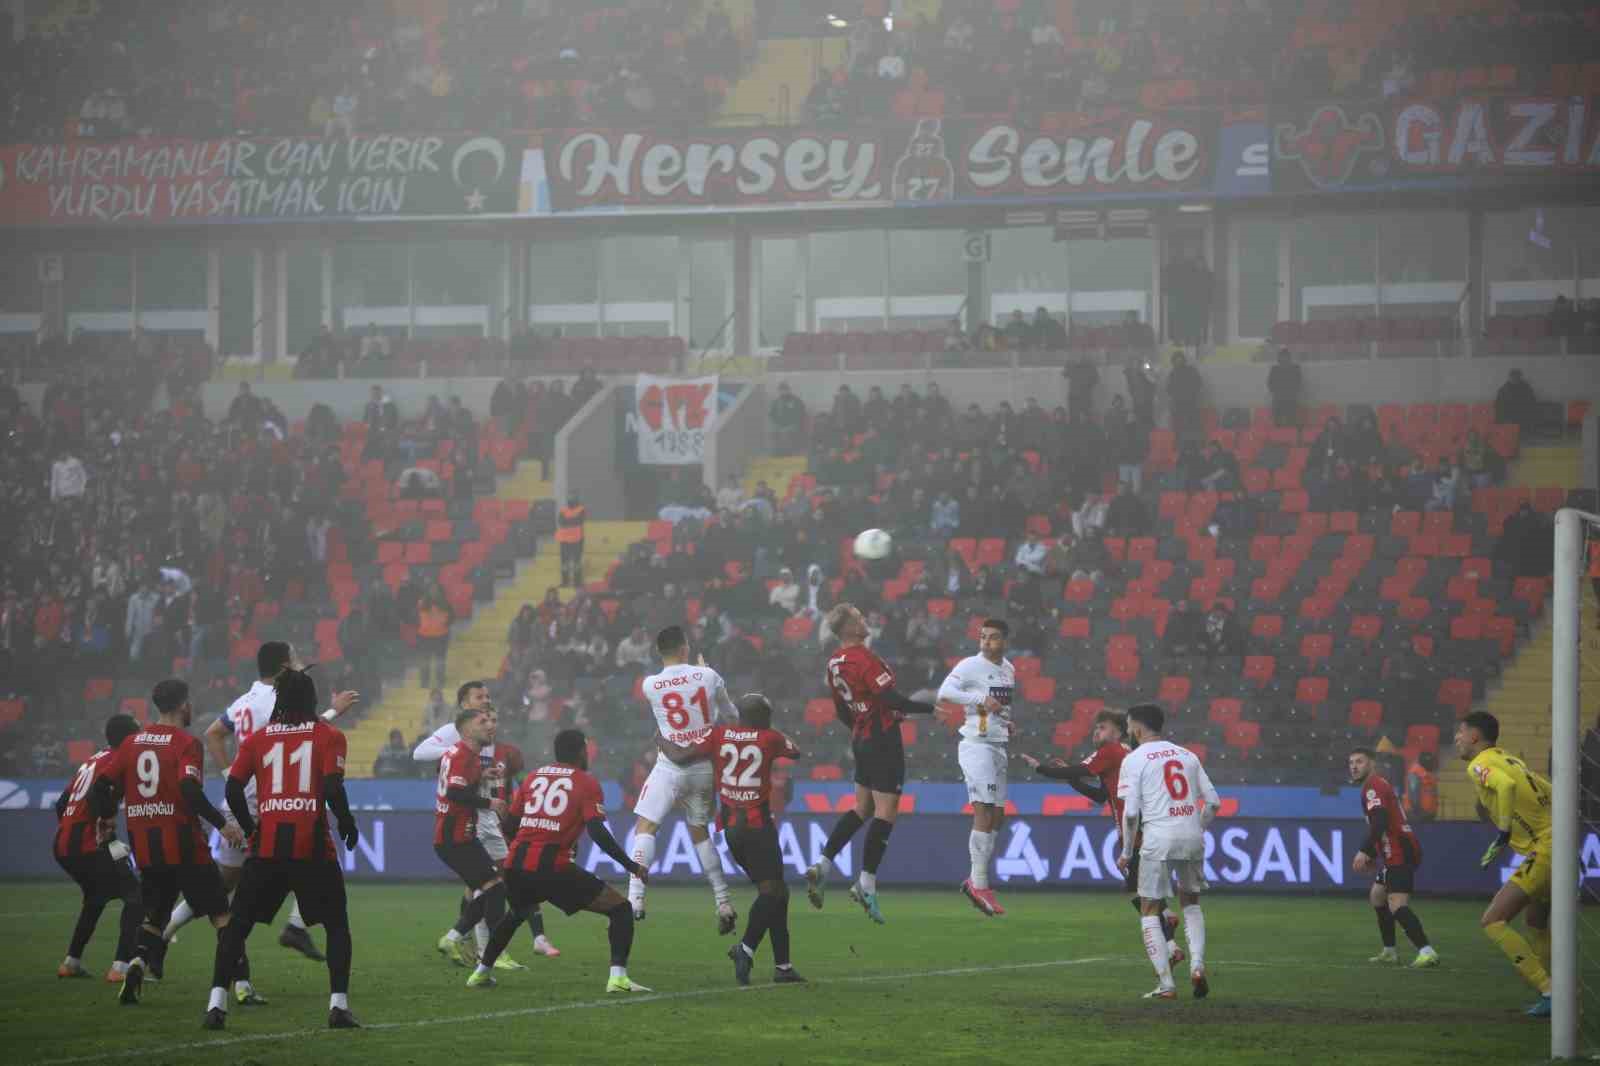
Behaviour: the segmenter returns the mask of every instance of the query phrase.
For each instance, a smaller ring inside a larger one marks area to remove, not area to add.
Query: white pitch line
[[[715,997],[723,995],[771,991],[780,985],[737,986],[679,992],[607,997],[602,999],[454,1016],[368,1024],[365,1029],[378,1032],[553,1014],[572,1011],[620,1007]],[[164,1046],[134,1049],[125,1048],[96,1054],[36,1061],[35,1066],[58,1066],[151,1056],[165,1056],[182,1052],[299,1039],[328,1034],[328,1029],[309,1029],[204,1040]],[[844,977],[812,981],[813,985],[864,984],[1100,964],[1119,960],[1108,957],[1083,958]]]

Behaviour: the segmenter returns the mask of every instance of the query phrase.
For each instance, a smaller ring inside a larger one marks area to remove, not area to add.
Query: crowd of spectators
[[[432,8],[440,17],[400,18],[390,0],[367,0],[331,5],[310,0],[141,3],[101,4],[30,19],[24,35],[0,34],[0,140],[13,141],[112,136],[347,135],[364,131],[557,128],[581,124],[697,123],[711,115],[748,53],[723,8],[695,0],[633,0],[608,7],[554,0],[456,0]]]

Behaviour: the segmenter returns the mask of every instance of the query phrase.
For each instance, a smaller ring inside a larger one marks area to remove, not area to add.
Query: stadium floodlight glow
[[[1210,212],[1212,208],[1210,204],[1202,203],[1185,203],[1179,205],[1177,209],[1179,213],[1193,214]]]
[[[832,27],[836,29],[843,29],[848,27],[848,20],[836,14],[830,13],[825,15],[825,21]]]
[[[894,28],[894,17],[892,13],[890,14],[886,14],[883,18],[883,26],[886,31],[892,32]]]

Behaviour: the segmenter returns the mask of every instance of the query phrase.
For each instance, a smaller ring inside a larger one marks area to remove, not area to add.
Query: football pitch
[[[599,915],[549,916],[548,933],[565,954],[555,961],[536,957],[523,931],[510,950],[529,970],[503,974],[494,990],[467,990],[465,971],[442,960],[433,945],[455,914],[458,890],[446,884],[350,886],[355,962],[350,999],[364,1031],[328,1031],[326,969],[276,945],[277,930],[258,927],[249,944],[255,983],[270,1005],[231,1011],[225,1034],[200,1030],[215,937],[203,924],[189,925],[167,957],[167,978],[136,1007],[122,1008],[101,978],[62,981],[54,976],[74,920],[78,893],[65,883],[0,883],[0,921],[11,962],[0,971],[0,1032],[7,1064],[134,1062],[154,1064],[483,1063],[1028,1063],[1336,1063],[1541,1062],[1548,1054],[1548,1025],[1521,1015],[1532,995],[1477,929],[1481,902],[1419,899],[1417,909],[1445,965],[1421,972],[1366,963],[1377,947],[1375,921],[1363,899],[1212,896],[1206,901],[1211,998],[1195,1002],[1183,978],[1177,1003],[1140,1000],[1155,983],[1128,901],[1107,893],[1000,893],[1009,915],[985,919],[955,891],[885,891],[886,926],[872,926],[836,883],[819,914],[798,890],[791,902],[794,963],[809,985],[772,986],[769,948],[762,944],[751,988],[736,987],[704,887],[656,887],[636,936],[629,975],[655,992],[606,997],[606,922]],[[119,904],[110,906],[84,960],[98,976],[111,958]],[[734,894],[742,919],[753,895],[746,885]]]

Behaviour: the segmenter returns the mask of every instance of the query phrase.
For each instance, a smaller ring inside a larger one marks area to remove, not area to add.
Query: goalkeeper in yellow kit
[[[1494,897],[1480,920],[1486,936],[1506,955],[1521,976],[1541,994],[1527,1012],[1532,1017],[1548,1017],[1551,1009],[1550,928],[1552,824],[1550,810],[1551,782],[1528,769],[1522,760],[1498,748],[1499,722],[1488,712],[1473,712],[1460,721],[1453,740],[1477,793],[1479,812],[1493,822],[1500,832],[1483,856],[1482,866],[1489,867],[1507,845],[1524,859]],[[1509,927],[1509,923],[1522,912],[1534,944]]]

